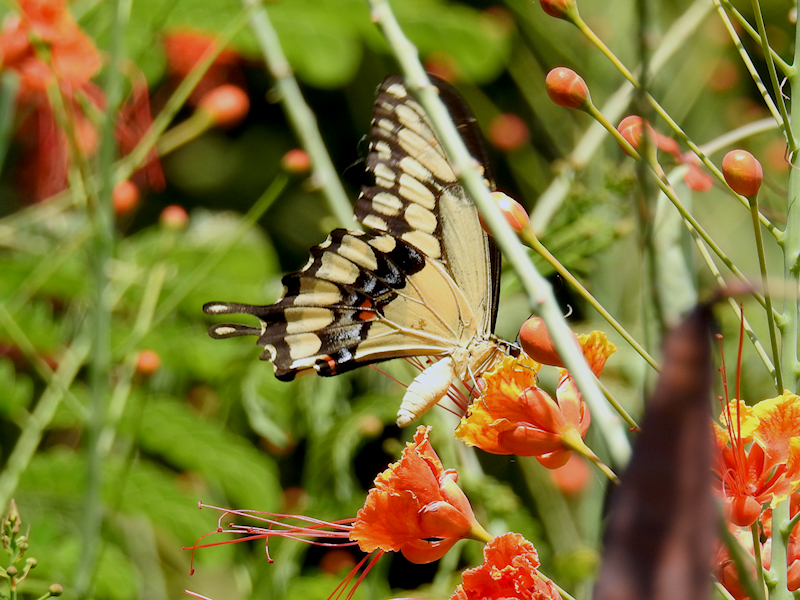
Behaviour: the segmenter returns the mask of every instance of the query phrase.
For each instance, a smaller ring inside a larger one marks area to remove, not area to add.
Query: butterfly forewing
[[[370,151],[367,158],[367,170],[374,175],[375,185],[363,189],[355,208],[357,218],[368,227],[387,232],[412,244],[423,251],[428,258],[441,261],[456,283],[464,292],[475,312],[485,325],[482,331],[488,334],[493,330],[499,279],[499,252],[480,226],[477,210],[459,182],[423,108],[408,92],[399,77],[388,77],[378,89],[370,138]],[[435,80],[437,88],[473,155],[483,167],[488,185],[495,187],[475,120],[455,90],[443,81]]]

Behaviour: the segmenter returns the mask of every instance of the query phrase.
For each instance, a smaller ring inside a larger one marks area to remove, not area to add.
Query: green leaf
[[[176,468],[199,473],[211,483],[221,486],[237,507],[262,510],[276,510],[280,504],[281,490],[274,462],[265,454],[256,450],[244,439],[225,430],[216,422],[202,418],[192,413],[188,407],[166,398],[150,399],[143,412],[139,434],[142,447],[147,451],[159,455]]]

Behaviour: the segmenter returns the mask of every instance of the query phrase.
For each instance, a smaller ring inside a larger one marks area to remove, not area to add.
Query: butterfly
[[[367,232],[335,229],[323,243],[310,249],[311,258],[300,271],[283,276],[284,294],[273,304],[263,306],[226,302],[209,302],[202,308],[209,315],[248,314],[258,317],[259,327],[227,322],[210,326],[209,335],[216,339],[255,334],[264,350],[260,358],[272,362],[277,379],[288,381],[307,371],[330,377],[364,365],[399,357],[439,357],[409,384],[396,420],[402,428],[443,399],[454,380],[473,381],[511,348],[493,335],[499,294],[500,254],[494,242],[482,229],[476,208],[455,175],[426,113],[398,76],[389,76],[378,86],[365,166],[374,183],[363,187],[354,211]],[[471,153],[482,167],[487,184],[495,189],[481,134],[466,104],[449,84],[431,77]]]

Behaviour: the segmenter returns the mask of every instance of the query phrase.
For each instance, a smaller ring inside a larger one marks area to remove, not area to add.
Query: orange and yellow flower
[[[359,512],[349,538],[356,541],[365,553],[379,549],[385,551],[400,551],[411,562],[420,564],[438,560],[459,540],[469,538],[487,541],[490,537],[477,522],[467,498],[457,484],[458,474],[454,469],[444,469],[428,438],[430,427],[418,427],[412,443],[407,444],[400,459],[375,479],[375,487],[370,490],[365,505]]]
[[[521,456],[535,456],[540,463],[551,468],[562,466],[568,460],[575,443],[580,441],[587,432],[590,421],[590,413],[568,372],[561,368],[555,400],[536,384],[538,365],[526,357],[515,358],[507,357],[494,369],[483,376],[486,386],[480,397],[474,401],[456,431],[456,437],[468,444],[494,454],[515,454]]]
[[[463,581],[456,589],[450,600],[498,600],[514,598],[520,600],[560,600],[560,595],[552,582],[543,580],[537,571],[539,564],[538,555],[533,545],[518,534],[508,533],[497,537],[490,541],[484,549],[484,562],[481,566],[465,571],[462,576]]]
[[[743,402],[734,400],[727,405],[720,418],[723,427],[715,428],[719,455],[717,471],[721,481],[721,489],[731,521],[738,526],[748,526],[756,521],[765,505],[774,505],[786,499],[800,487],[800,397],[787,391],[783,395],[763,401],[749,408]]]

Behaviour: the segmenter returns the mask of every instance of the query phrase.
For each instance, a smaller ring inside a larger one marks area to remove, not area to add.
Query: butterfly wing
[[[380,86],[376,100],[366,169],[376,183],[363,188],[356,207],[356,216],[372,232],[362,233],[336,229],[324,243],[311,249],[311,258],[303,270],[283,277],[284,293],[277,302],[266,307],[216,301],[203,306],[207,314],[249,313],[260,319],[260,328],[228,322],[212,326],[208,333],[216,338],[255,334],[264,348],[261,358],[273,362],[277,378],[289,380],[306,370],[332,376],[366,364],[403,356],[444,356],[478,336],[488,335],[494,328],[499,280],[499,252],[480,226],[477,211],[456,179],[424,110],[406,90],[399,77],[388,77]],[[471,115],[455,91],[440,80],[436,84],[473,153],[486,164],[480,134]]]
[[[499,289],[500,255],[495,243],[481,228],[477,210],[458,180],[423,108],[407,90],[399,76],[385,78],[378,90],[370,136],[370,151],[367,157],[367,171],[375,177],[375,186],[364,187],[355,208],[356,217],[368,228],[386,232],[419,248],[428,258],[440,261],[462,290],[484,326],[483,333],[492,333],[495,324]],[[472,155],[481,166],[488,186],[493,189],[495,185],[483,139],[472,114],[457,92],[443,80],[431,77]]]

